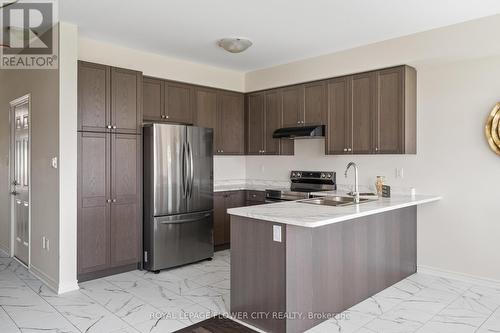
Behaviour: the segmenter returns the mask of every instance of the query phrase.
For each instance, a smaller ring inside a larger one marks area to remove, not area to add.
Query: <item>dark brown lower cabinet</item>
[[[227,214],[227,210],[231,208],[241,207],[246,205],[248,201],[247,198],[247,191],[241,190],[234,191],[216,192],[214,194],[214,245],[216,250],[229,248],[230,240],[230,215]]]
[[[137,268],[140,259],[141,237],[141,161],[140,156],[141,136],[133,134],[120,134],[80,132],[78,147],[78,226],[77,235],[78,239],[77,248],[78,256],[77,265],[78,281],[83,281]]]

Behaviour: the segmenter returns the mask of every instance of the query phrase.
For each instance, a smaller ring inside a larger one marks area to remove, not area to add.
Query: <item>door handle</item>
[[[190,174],[190,179],[189,192],[189,196],[192,197],[192,192],[194,181],[194,159],[191,145],[188,141],[188,148],[190,163],[190,168],[189,166]]]
[[[182,167],[181,165],[182,171],[181,169],[182,178],[181,183],[182,181],[182,190],[184,198],[187,198],[186,173],[187,162],[186,153],[186,145],[187,144],[183,143],[182,148],[182,159],[181,157],[182,163]]]

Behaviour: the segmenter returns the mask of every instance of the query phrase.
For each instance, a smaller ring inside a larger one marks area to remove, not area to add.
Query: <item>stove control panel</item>
[[[307,179],[314,180],[314,179],[321,180],[335,180],[335,172],[321,171],[291,171],[290,179],[293,180]]]

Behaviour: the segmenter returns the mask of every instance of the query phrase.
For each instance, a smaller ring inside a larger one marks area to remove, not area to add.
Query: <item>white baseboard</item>
[[[42,282],[50,289],[54,292],[58,294],[58,284],[57,282],[35,266],[31,265],[29,269],[30,272]]]
[[[35,266],[31,265],[30,272],[42,282],[50,289],[54,292],[58,294],[66,293],[67,292],[74,291],[79,289],[76,279],[73,283],[60,284],[46,274]]]
[[[59,284],[58,293],[59,294],[61,294],[69,292],[78,290],[79,288],[77,281],[75,280],[74,282],[70,283]]]
[[[477,276],[459,272],[449,271],[428,266],[422,265],[417,265],[417,272],[424,274],[432,275],[441,277],[460,281],[477,285],[500,289],[500,281],[498,280],[487,278]]]

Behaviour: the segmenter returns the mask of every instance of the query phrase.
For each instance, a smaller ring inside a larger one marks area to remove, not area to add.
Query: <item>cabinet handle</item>
[[[164,119],[165,117],[165,115],[161,115],[161,118]]]
[[[115,129],[118,127],[115,125],[114,124],[112,128]]]
[[[347,152],[347,148],[344,148],[343,151],[346,152]]]
[[[353,150],[350,148],[348,148],[348,151],[351,152]]]
[[[112,202],[115,203],[116,203],[117,199],[112,199]]]
[[[167,119],[170,117],[167,115],[164,117]]]
[[[377,147],[375,147],[375,151],[379,151],[379,148]]]
[[[111,199],[107,199],[106,202],[107,203],[111,203]]]
[[[111,129],[113,127],[110,125],[105,126],[109,129]]]

